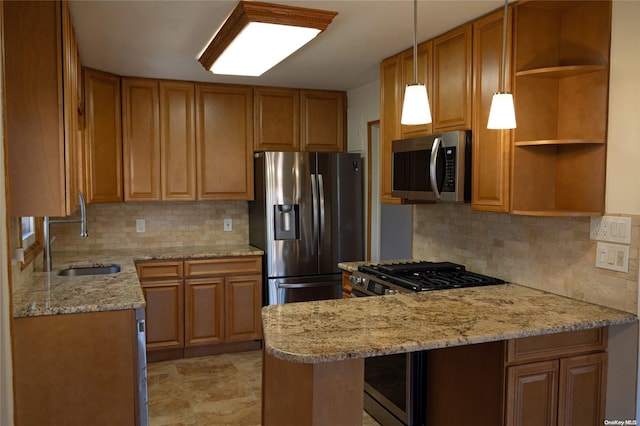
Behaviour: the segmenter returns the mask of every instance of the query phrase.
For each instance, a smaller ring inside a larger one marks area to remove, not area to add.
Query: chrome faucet
[[[52,268],[51,245],[54,240],[50,236],[50,223],[81,223],[81,228],[80,237],[88,237],[85,200],[83,194],[79,192],[80,219],[50,219],[47,215],[43,219],[43,232],[44,244],[43,267],[44,272],[50,272]]]

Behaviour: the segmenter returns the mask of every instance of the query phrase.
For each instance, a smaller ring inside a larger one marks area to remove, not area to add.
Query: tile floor
[[[262,356],[261,351],[245,352],[149,363],[148,368],[148,385],[150,426],[246,426],[261,425],[261,368]],[[370,426],[378,426],[378,423],[365,413],[363,425]]]

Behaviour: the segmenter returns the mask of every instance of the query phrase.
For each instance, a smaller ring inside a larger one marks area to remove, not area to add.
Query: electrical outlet
[[[631,220],[629,217],[613,216],[604,216],[602,217],[591,217],[590,226],[590,238],[593,240],[617,243],[630,244],[631,240]]]
[[[139,233],[144,233],[145,231],[145,220],[143,219],[136,219],[136,232]]]
[[[232,231],[232,219],[230,218],[225,218],[223,221],[223,227],[224,231]]]
[[[614,270],[615,271],[628,273],[629,255],[629,246],[617,244],[613,244],[601,242],[597,242],[597,247],[596,260],[595,265],[599,268]]]

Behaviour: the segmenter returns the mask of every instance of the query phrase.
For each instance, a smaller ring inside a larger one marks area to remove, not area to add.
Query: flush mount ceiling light
[[[406,86],[401,118],[401,124],[406,125],[412,125],[427,124],[432,122],[427,92],[425,84],[419,83],[417,79],[417,68],[418,64],[417,57],[417,0],[414,0],[413,56],[414,74],[414,83]]]
[[[516,122],[513,98],[512,94],[505,91],[506,65],[507,24],[508,18],[508,0],[505,0],[503,23],[503,36],[502,59],[502,71],[501,88],[499,92],[494,93],[490,109],[487,127],[489,129],[512,129],[516,128]]]
[[[299,49],[327,28],[337,13],[327,11],[275,4],[249,1],[241,1],[236,7],[197,59],[207,70],[217,74],[259,76]]]

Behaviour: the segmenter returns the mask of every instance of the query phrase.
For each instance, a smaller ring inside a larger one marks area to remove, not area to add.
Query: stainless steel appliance
[[[362,171],[359,154],[292,152],[265,152],[255,154],[255,200],[249,203],[250,244],[265,251],[265,265],[266,303],[273,304],[335,298],[341,298],[341,271],[337,265],[343,261],[355,261],[364,258],[363,245]]]
[[[392,141],[392,195],[403,199],[433,202],[441,201],[454,202],[471,202],[471,131],[457,131],[440,134]]]
[[[138,426],[148,426],[149,422],[148,415],[148,402],[147,379],[146,339],[145,307],[135,309],[136,321],[137,347],[137,378],[138,382],[137,391],[138,415]]]
[[[426,424],[427,415],[426,398],[427,351],[399,354],[365,358],[364,409],[383,426],[398,425],[422,426]],[[415,262],[361,265],[350,277],[352,288],[352,297],[380,296],[414,292],[440,290],[487,285],[504,284],[503,280],[467,271],[464,266],[447,262],[422,262]]]

